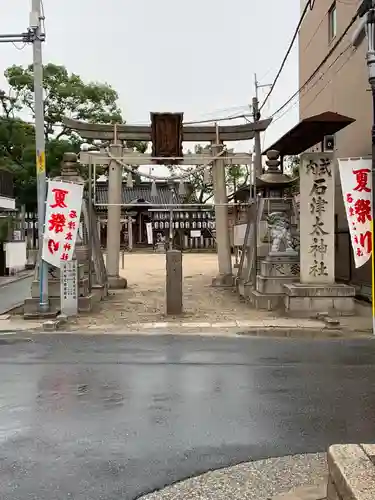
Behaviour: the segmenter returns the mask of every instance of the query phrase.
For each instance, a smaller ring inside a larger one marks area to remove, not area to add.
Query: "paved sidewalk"
[[[38,330],[42,328],[42,323],[34,321],[26,321],[22,319],[22,317],[17,318],[17,317],[13,318],[8,314],[0,314],[0,336],[5,334],[12,333],[19,333],[26,332],[31,333]]]
[[[177,483],[162,490],[144,496],[139,500],[271,500],[322,500],[325,496],[325,486],[327,482],[327,466],[325,453],[299,455],[275,458],[241,464],[236,466],[211,472]]]
[[[4,277],[0,285],[0,314],[4,314],[18,306],[23,304],[24,300],[30,296],[31,289],[31,285],[33,278],[33,273],[23,274],[16,277]]]
[[[34,270],[24,270],[14,275],[8,276],[0,276],[0,288],[8,285],[22,280],[30,277],[34,275]]]

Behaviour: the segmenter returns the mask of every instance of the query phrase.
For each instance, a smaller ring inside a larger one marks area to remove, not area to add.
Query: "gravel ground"
[[[275,458],[241,464],[236,466],[211,472],[177,483],[162,490],[142,497],[140,500],[266,500],[277,494],[287,492],[293,488],[306,485],[317,485],[326,479],[327,474],[326,453],[299,455]]]
[[[121,325],[140,322],[145,323],[166,321],[165,310],[165,254],[150,254],[135,253],[125,254],[124,263],[124,269],[120,269],[120,275],[128,279],[128,289],[115,291],[113,296],[101,304],[94,314],[79,319],[77,328],[83,328],[99,323],[105,328],[105,324]],[[252,310],[249,305],[243,302],[232,289],[218,289],[211,286],[212,278],[217,275],[217,254],[183,254],[183,293],[184,315],[176,319],[180,321],[223,322],[241,320],[268,319],[276,317],[271,313]],[[174,317],[168,317],[168,321],[173,321]]]

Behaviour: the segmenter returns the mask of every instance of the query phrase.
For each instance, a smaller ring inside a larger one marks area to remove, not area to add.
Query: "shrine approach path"
[[[217,254],[201,254],[195,253],[183,255],[183,299],[184,313],[182,317],[174,318],[165,314],[165,254],[153,254],[131,253],[124,256],[124,269],[120,269],[120,275],[128,279],[128,289],[111,291],[111,297],[98,305],[94,313],[79,319],[77,327],[94,327],[119,326],[123,327],[127,324],[173,321],[199,322],[212,323],[268,319],[274,316],[266,312],[255,311],[238,297],[234,290],[215,288],[211,286],[212,278],[218,274]]]

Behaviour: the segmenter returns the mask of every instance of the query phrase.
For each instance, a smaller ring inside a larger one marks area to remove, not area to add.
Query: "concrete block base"
[[[269,293],[265,294],[260,292],[256,290],[252,290],[249,296],[250,302],[253,307],[258,310],[270,311],[274,311],[282,308],[283,302],[283,296],[278,293],[273,294]]]
[[[23,309],[23,313],[24,319],[48,319],[55,318],[60,312],[60,308],[61,306],[59,297],[50,297],[49,301],[50,307],[48,312],[44,313],[39,311],[39,299],[33,298],[27,298],[24,303]],[[94,304],[98,302],[102,299],[102,290],[94,291],[93,289],[93,293],[90,295],[78,298],[78,312],[90,312],[93,308]]]
[[[251,283],[247,283],[243,280],[242,279],[238,279],[237,281],[236,279],[236,288],[237,292],[241,297],[245,298],[249,298],[253,289],[252,285]]]
[[[109,289],[123,289],[127,288],[127,279],[119,276],[108,276],[108,285]]]
[[[59,279],[50,279],[48,283],[48,290],[49,296],[54,297],[60,297],[60,287],[61,287]],[[84,296],[88,295],[89,286],[88,282],[88,278],[81,278],[78,282],[78,296]],[[31,297],[35,298],[39,297],[39,280],[33,280],[31,288]]]
[[[344,284],[320,285],[307,285],[295,283],[293,284],[284,284],[284,290],[285,294],[284,301],[285,314],[291,317],[299,317],[304,318],[314,316],[318,314],[327,314],[334,317],[341,316],[350,316],[355,314],[355,304],[354,300],[355,294],[355,288]]]
[[[284,294],[284,287],[285,283],[292,283],[296,280],[294,276],[270,276],[272,277],[258,275],[257,278],[256,290],[264,294]]]
[[[222,274],[217,276],[212,279],[212,286],[215,287],[233,287],[234,285],[235,280],[233,275],[231,274]]]

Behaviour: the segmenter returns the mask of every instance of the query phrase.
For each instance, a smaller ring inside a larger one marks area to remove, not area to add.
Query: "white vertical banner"
[[[83,191],[83,184],[78,184],[52,180],[48,182],[48,189],[46,205],[45,225],[44,238],[42,252],[42,259],[57,268],[61,268],[61,261],[69,261],[72,259],[80,221]]]
[[[304,153],[301,157],[300,180],[300,278],[302,284],[333,284],[335,279],[334,267],[334,176],[333,153]]]
[[[364,265],[370,259],[372,251],[372,237],[371,232],[372,210],[372,179],[371,174],[372,160],[363,158],[350,159],[338,159],[343,198],[354,256],[355,267],[358,268]]]
[[[76,259],[68,261],[61,261],[60,276],[60,290],[61,310],[61,314],[68,316],[76,316],[78,311],[78,264]]]
[[[146,227],[147,237],[148,244],[153,244],[153,238],[152,223],[150,222],[148,223],[146,223]]]

